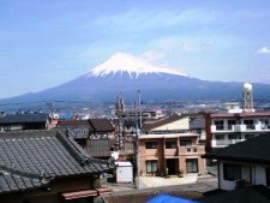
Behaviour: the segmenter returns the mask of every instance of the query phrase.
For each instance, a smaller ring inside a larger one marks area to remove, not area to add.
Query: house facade
[[[206,150],[209,151],[225,147],[229,145],[244,141],[252,137],[268,133],[270,132],[270,112],[247,112],[233,113],[228,112],[224,113],[207,114],[205,118],[206,140]]]
[[[156,175],[160,176],[175,175],[180,175],[191,173],[205,174],[205,160],[200,157],[205,153],[204,146],[198,144],[198,134],[186,133],[177,133],[175,134],[159,134],[161,135],[153,134],[141,135],[139,138],[139,150],[140,174],[143,175]]]
[[[252,138],[251,138],[244,142],[239,143],[220,149],[207,153],[203,156],[204,158],[217,160],[218,184],[219,189],[226,190],[232,190],[238,187],[241,187],[249,185],[258,185],[260,184],[269,187],[270,185],[270,147],[269,149],[270,138],[269,134],[267,134]]]
[[[205,153],[204,146],[199,144],[199,134],[190,131],[190,120],[188,116],[173,115],[169,117],[163,118],[158,120],[144,123],[143,132],[139,139],[139,148],[140,172],[143,175],[159,175],[163,176],[172,175],[181,175],[191,173],[205,174],[205,162],[200,156]]]

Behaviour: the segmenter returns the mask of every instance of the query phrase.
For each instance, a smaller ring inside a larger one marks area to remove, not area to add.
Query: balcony
[[[225,139],[223,140],[213,140],[212,139],[211,144],[213,148],[224,147],[232,144],[236,144],[236,143],[244,141],[244,139]]]
[[[232,132],[232,129],[225,128],[225,126],[222,128],[217,128],[217,126],[215,125],[211,125],[211,131],[212,133],[216,133],[223,132],[221,133],[228,132]]]
[[[237,132],[243,132],[247,130],[247,126],[243,124],[239,124],[232,126],[232,131]]]
[[[205,149],[203,145],[192,145],[188,146],[183,146],[179,147],[179,153],[177,154],[182,155],[192,155],[192,154],[196,155],[205,153]]]
[[[259,124],[250,125],[240,124],[232,125],[230,129],[225,127],[222,129],[217,129],[215,125],[211,125],[211,132],[214,133],[224,133],[241,132],[256,132],[254,131],[262,132],[266,132],[270,131],[270,125],[264,125],[259,123]]]

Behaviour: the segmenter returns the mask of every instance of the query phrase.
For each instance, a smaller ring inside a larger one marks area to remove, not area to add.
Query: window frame
[[[146,169],[146,173],[149,174],[153,174],[157,173],[158,169],[158,165],[157,160],[147,160],[145,161]],[[150,167],[150,171],[149,169]]]
[[[199,172],[199,168],[198,159],[196,158],[189,158],[191,159],[186,159],[186,169],[187,173],[197,173]]]
[[[215,120],[214,123],[215,127],[216,125],[216,130],[224,130],[224,120]]]
[[[157,149],[158,143],[155,141],[148,141],[146,142],[145,143],[145,148],[148,149]]]
[[[165,144],[165,148],[168,149],[176,149],[177,147],[177,141],[166,141]]]
[[[180,138],[180,142],[179,140],[180,143],[179,143],[181,147],[190,146],[192,146],[192,139],[188,138]]]
[[[233,181],[241,179],[242,175],[241,166],[240,164],[228,163],[223,163],[223,179],[229,181]]]

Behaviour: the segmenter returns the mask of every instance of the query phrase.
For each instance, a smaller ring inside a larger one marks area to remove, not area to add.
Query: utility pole
[[[141,97],[140,90],[138,90],[138,101],[139,115],[139,128],[143,127],[142,126],[142,117],[141,102]]]
[[[136,136],[135,134],[136,138],[136,154],[137,170],[137,189],[140,189],[140,164],[139,149],[139,139],[140,133],[137,122],[136,124]]]

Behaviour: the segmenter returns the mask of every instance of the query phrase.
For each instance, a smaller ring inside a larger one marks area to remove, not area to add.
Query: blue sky
[[[177,69],[190,76],[208,80],[233,81],[244,81],[270,83],[270,1],[266,0],[233,0],[220,1],[196,0],[181,1],[177,0],[136,0],[132,1],[118,0],[96,1],[80,0],[0,0],[0,99],[30,92],[34,92],[56,86],[84,74],[116,52],[126,52],[136,56],[144,57],[156,65],[168,66]]]

